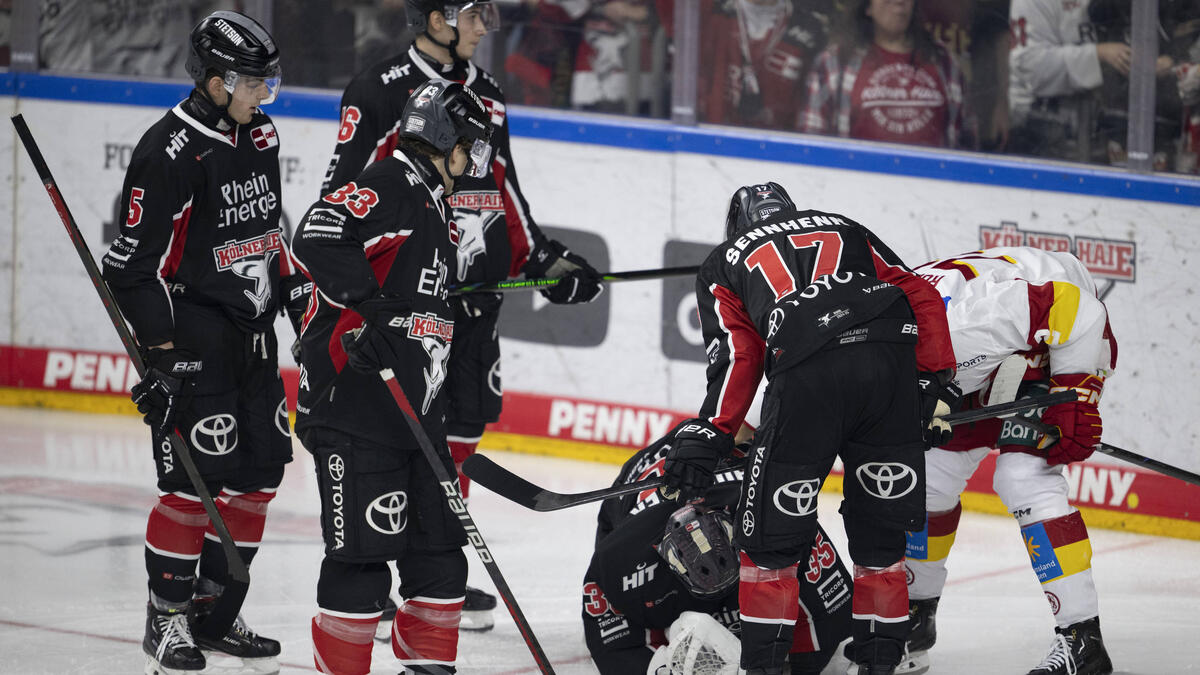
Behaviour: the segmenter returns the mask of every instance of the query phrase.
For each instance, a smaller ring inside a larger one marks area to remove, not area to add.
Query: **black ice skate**
[[[273,675],[280,671],[276,657],[282,652],[279,641],[257,635],[247,625],[240,614],[225,635],[219,639],[208,638],[199,634],[196,628],[209,614],[216,596],[202,596],[194,599],[188,613],[188,619],[191,624],[197,646],[205,650],[209,666],[207,673],[236,673],[248,675]]]
[[[909,599],[909,632],[903,657],[896,670],[896,675],[921,675],[930,669],[931,664],[928,652],[936,642],[936,611],[940,597],[920,600]]]
[[[159,610],[147,603],[147,620],[142,650],[147,654],[145,675],[176,675],[180,673],[200,671],[206,667],[206,660],[192,637],[184,610]]]
[[[1107,675],[1113,672],[1111,661],[1103,644],[1098,617],[1073,624],[1065,628],[1056,628],[1056,637],[1049,653],[1037,667],[1030,671],[1028,675]]]
[[[486,631],[492,629],[494,625],[493,611],[497,605],[496,597],[479,589],[468,586],[466,590],[460,626],[460,630],[475,631]]]

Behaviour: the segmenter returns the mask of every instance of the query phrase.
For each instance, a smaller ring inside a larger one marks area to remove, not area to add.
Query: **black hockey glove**
[[[951,380],[951,373],[948,369],[936,373],[924,372],[919,373],[918,379],[921,407],[921,422],[926,448],[941,447],[951,440],[953,433],[950,424],[941,419],[952,412],[958,407],[961,397],[961,391]]]
[[[357,305],[352,309],[364,317],[364,325],[342,334],[340,340],[348,358],[349,365],[356,370],[365,373],[377,373],[385,368],[396,368],[402,361],[402,352],[409,322],[409,305],[406,301],[383,297],[374,297]]]
[[[170,434],[174,430],[178,412],[189,405],[194,387],[194,376],[202,369],[202,362],[196,355],[186,350],[153,348],[143,351],[142,357],[147,369],[141,381],[131,388],[131,398],[157,438]]]
[[[462,313],[467,317],[476,318],[498,311],[502,303],[503,297],[498,293],[477,292],[479,293],[466,293],[458,297]]]
[[[523,269],[526,278],[556,278],[561,279],[560,283],[540,289],[541,294],[554,304],[570,304],[592,302],[602,291],[601,275],[582,257],[571,252],[559,242],[547,239],[544,244],[533,251]]]
[[[292,355],[298,364],[300,359],[300,339],[303,316],[307,309],[309,299],[313,290],[313,282],[302,274],[298,273],[280,279],[280,304],[281,312],[287,316],[294,330],[295,340],[291,347]]]
[[[665,498],[686,501],[701,496],[713,482],[713,472],[718,460],[728,454],[733,445],[731,436],[719,430],[706,420],[698,418],[686,422],[675,435],[665,459],[663,481],[660,491]]]

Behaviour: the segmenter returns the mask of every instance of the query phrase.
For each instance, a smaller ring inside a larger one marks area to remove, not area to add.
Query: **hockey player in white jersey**
[[[1068,503],[1068,486],[1061,465],[1088,458],[1101,437],[1101,418],[1097,407],[1105,379],[1115,368],[1117,348],[1109,326],[1106,308],[1097,296],[1095,283],[1082,263],[1071,254],[1024,247],[989,249],[921,265],[914,270],[938,289],[945,302],[957,366],[956,382],[964,394],[964,406],[971,407],[1055,391],[1075,390],[1078,400],[1032,411],[1031,418],[1058,429],[1058,441],[1012,421],[992,419],[956,428],[952,442],[926,453],[927,489],[927,520],[923,531],[906,533],[911,629],[907,648],[919,661],[936,640],[934,615],[946,578],[946,564],[961,512],[959,497],[967,482],[991,448],[999,448],[993,487],[1009,512],[1016,518],[1034,571],[1042,585],[1057,626],[1051,651],[1029,675],[1093,675],[1113,672],[1099,629],[1097,595],[1090,566],[1091,548],[1082,515]],[[1003,368],[999,365],[1013,355],[1020,355]]]

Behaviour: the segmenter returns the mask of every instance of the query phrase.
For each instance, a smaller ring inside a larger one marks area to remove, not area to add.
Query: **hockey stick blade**
[[[1065,403],[1075,400],[1077,396],[1073,391],[1059,392],[1026,398],[1011,402],[953,413],[941,418],[948,423],[954,425],[997,417],[1006,417],[1040,407]]]
[[[580,493],[557,493],[539,487],[499,465],[484,455],[476,453],[467,458],[463,464],[463,473],[479,484],[505,498],[529,509],[542,512],[558,510],[644,490],[655,489],[662,484],[661,478],[651,478],[639,482]]]
[[[534,290],[555,285],[560,281],[557,277],[493,282],[479,282],[453,285],[448,288],[449,295],[458,295],[487,292],[492,293]],[[678,267],[614,272],[601,275],[600,281],[607,282],[630,281],[694,275],[698,272],[698,266]]]

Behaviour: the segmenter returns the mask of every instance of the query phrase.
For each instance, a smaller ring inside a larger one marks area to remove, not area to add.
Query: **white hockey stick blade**
[[[991,385],[987,393],[987,399],[981,403],[987,406],[1011,402],[1016,399],[1017,393],[1027,368],[1027,362],[1024,356],[1020,354],[1012,354],[1004,359],[996,369],[993,375]]]

